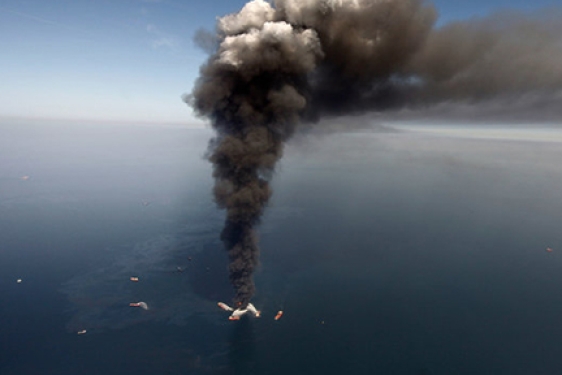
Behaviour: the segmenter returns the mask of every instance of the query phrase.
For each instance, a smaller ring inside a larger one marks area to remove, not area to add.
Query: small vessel
[[[139,278],[137,277],[130,277],[130,280],[134,282],[138,282],[139,280]]]
[[[84,330],[78,331],[77,334],[80,335],[84,334],[88,331],[85,329]]]
[[[218,302],[218,306],[222,309],[226,311],[233,311],[233,309],[229,306],[222,302]]]
[[[144,309],[144,310],[148,310],[148,306],[147,303],[140,301],[142,302],[138,302],[130,303],[129,306],[134,307],[140,307]]]
[[[280,319],[281,319],[282,315],[283,317],[284,312],[280,310],[280,312],[279,310],[274,318],[275,321],[276,319],[276,321]]]
[[[261,312],[255,308],[255,307],[252,303],[248,303],[247,308],[242,309],[240,301],[237,305],[239,308],[235,309],[222,302],[218,302],[218,306],[222,309],[226,311],[232,311],[232,313],[228,319],[232,321],[240,320],[241,316],[242,316],[249,312],[253,314],[257,318],[261,317]]]

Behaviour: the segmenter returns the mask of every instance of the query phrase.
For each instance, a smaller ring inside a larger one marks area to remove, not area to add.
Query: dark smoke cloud
[[[562,88],[562,43],[560,37],[562,30],[562,13],[557,9],[550,12],[540,12],[531,16],[509,12],[500,13],[485,19],[454,23],[446,26],[430,34],[424,46],[410,63],[410,72],[420,77],[424,83],[421,93],[429,104],[444,100],[455,101],[465,100],[486,101],[497,97],[512,98],[533,94],[546,100]]]
[[[290,138],[299,122],[313,122],[324,116],[357,114],[369,111],[426,109],[455,104],[491,103],[496,100],[512,103],[525,96],[525,103],[539,103],[562,93],[562,11],[554,9],[529,16],[506,12],[486,18],[454,23],[435,29],[437,13],[432,5],[422,0],[278,0],[271,4],[261,0],[246,3],[241,11],[218,19],[216,33],[199,32],[195,41],[210,53],[207,63],[201,67],[200,76],[192,93],[186,100],[199,115],[209,118],[217,134],[209,146],[209,160],[213,163],[215,180],[214,195],[218,206],[226,210],[226,223],[221,237],[230,255],[230,277],[236,291],[235,302],[247,305],[254,292],[252,274],[258,262],[258,246],[255,228],[271,195],[269,180],[282,153],[284,141]]]

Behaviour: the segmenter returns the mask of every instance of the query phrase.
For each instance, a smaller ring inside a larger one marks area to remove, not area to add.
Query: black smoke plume
[[[226,223],[221,236],[230,258],[230,279],[236,291],[235,302],[246,306],[255,291],[252,275],[258,262],[258,246],[255,228],[271,195],[269,182],[277,161],[282,155],[284,142],[289,139],[300,122],[313,122],[324,116],[404,108],[430,107],[440,103],[476,103],[525,96],[526,103],[562,93],[562,13],[556,9],[529,15],[505,12],[487,18],[453,23],[435,29],[437,13],[433,5],[422,0],[277,0],[272,3],[255,0],[246,4],[239,12],[218,19],[216,33],[199,32],[196,38],[211,55],[202,67],[193,92],[186,100],[199,115],[209,118],[217,134],[209,145],[209,160],[214,164],[214,196],[219,207],[226,209]]]

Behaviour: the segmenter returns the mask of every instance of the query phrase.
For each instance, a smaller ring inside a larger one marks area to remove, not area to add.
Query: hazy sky
[[[239,10],[245,2],[237,0],[180,1],[176,0],[1,0],[0,5],[0,117],[22,117],[88,119],[191,123],[195,121],[191,111],[181,100],[181,95],[191,90],[200,66],[207,56],[193,44],[192,37],[197,28],[214,28],[215,17]],[[439,0],[434,2],[440,13],[439,25],[451,20],[487,14],[501,8],[514,8],[528,10],[559,4],[559,1],[537,0],[532,2],[527,0]]]

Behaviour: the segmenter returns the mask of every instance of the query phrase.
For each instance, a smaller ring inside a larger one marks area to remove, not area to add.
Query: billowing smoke
[[[293,133],[299,123],[317,121],[320,117],[391,109],[429,107],[445,102],[472,103],[528,95],[539,100],[562,92],[562,19],[560,11],[554,9],[529,16],[513,13],[503,13],[484,19],[453,23],[436,29],[437,12],[432,5],[422,0],[276,0],[271,4],[262,0],[255,0],[246,4],[239,12],[218,19],[216,34],[199,33],[197,38],[211,55],[201,70],[196,86],[187,101],[199,115],[209,118],[217,134],[210,144],[208,156],[214,167],[214,196],[219,207],[226,209],[226,223],[221,236],[230,258],[230,278],[236,291],[235,302],[245,306],[254,294],[252,274],[257,265],[259,248],[255,228],[271,195],[269,181],[283,150],[283,144]]]

